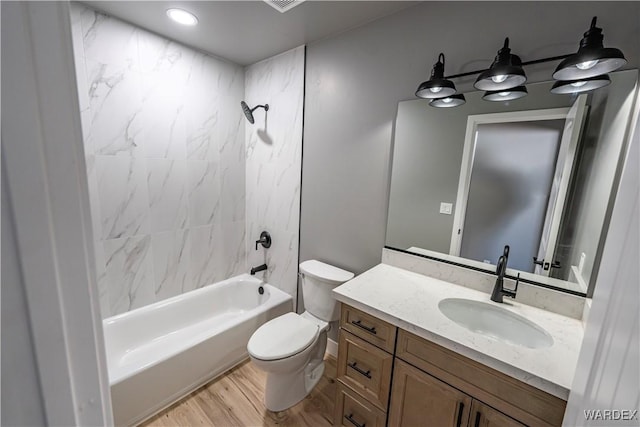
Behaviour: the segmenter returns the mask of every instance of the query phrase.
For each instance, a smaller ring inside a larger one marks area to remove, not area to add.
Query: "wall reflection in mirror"
[[[557,95],[549,92],[553,81],[529,85],[527,97],[503,102],[482,101],[483,92],[466,93],[466,104],[456,108],[440,109],[429,107],[428,100],[419,99],[399,102],[396,121],[386,243],[386,247],[410,252],[487,271],[495,271],[495,265],[504,245],[511,246],[508,275],[514,276],[520,271],[524,280],[578,294],[591,294],[614,200],[618,177],[624,160],[634,98],[636,94],[637,70],[612,73],[610,86],[591,93],[578,95]]]

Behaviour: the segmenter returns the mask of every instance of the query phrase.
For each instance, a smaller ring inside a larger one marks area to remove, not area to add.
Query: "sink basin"
[[[512,344],[535,349],[549,347],[553,344],[553,339],[548,332],[530,320],[495,305],[478,301],[454,298],[441,300],[438,306],[441,312],[451,320],[473,332]]]

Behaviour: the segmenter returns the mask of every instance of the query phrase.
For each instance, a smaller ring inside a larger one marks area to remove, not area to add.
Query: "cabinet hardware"
[[[346,415],[343,417],[346,419],[352,424],[357,427],[366,427],[366,423],[360,424],[356,422],[353,418],[353,414],[349,414],[348,416]]]
[[[370,375],[370,370],[365,371],[357,366],[357,362],[347,363],[348,366],[362,375],[370,379],[373,377]]]
[[[375,335],[377,334],[376,328],[374,327],[368,327],[362,324],[360,319],[356,321],[351,321],[352,324],[366,331]]]
[[[474,427],[478,427],[480,426],[481,416],[481,412],[479,411],[477,411],[475,420]]]
[[[463,402],[459,402],[458,407],[458,415],[457,420],[456,427],[460,427],[462,422],[462,416],[464,409],[464,404]]]

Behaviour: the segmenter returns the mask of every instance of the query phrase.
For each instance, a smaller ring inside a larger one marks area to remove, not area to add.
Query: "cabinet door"
[[[476,400],[472,403],[470,423],[469,421],[469,427],[524,427],[524,425],[510,417]]]
[[[439,380],[396,358],[394,371],[391,398],[389,421],[391,427],[401,426],[412,427],[421,426],[454,427],[467,427],[472,399],[467,395]]]

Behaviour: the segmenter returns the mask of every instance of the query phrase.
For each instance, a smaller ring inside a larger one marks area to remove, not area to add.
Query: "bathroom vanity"
[[[557,426],[561,425],[582,338],[582,323],[578,320],[516,302],[500,304],[491,303],[486,293],[384,264],[380,264],[333,291],[334,297],[343,303],[339,335],[336,405],[334,424],[352,427],[365,426]],[[454,305],[461,301],[472,306],[463,305],[461,310],[477,320],[479,325],[468,324],[451,314],[452,300]],[[481,325],[481,319],[488,317],[507,327],[494,331],[490,325]],[[512,322],[509,317],[531,323],[537,330]],[[492,314],[481,310],[497,310]]]

